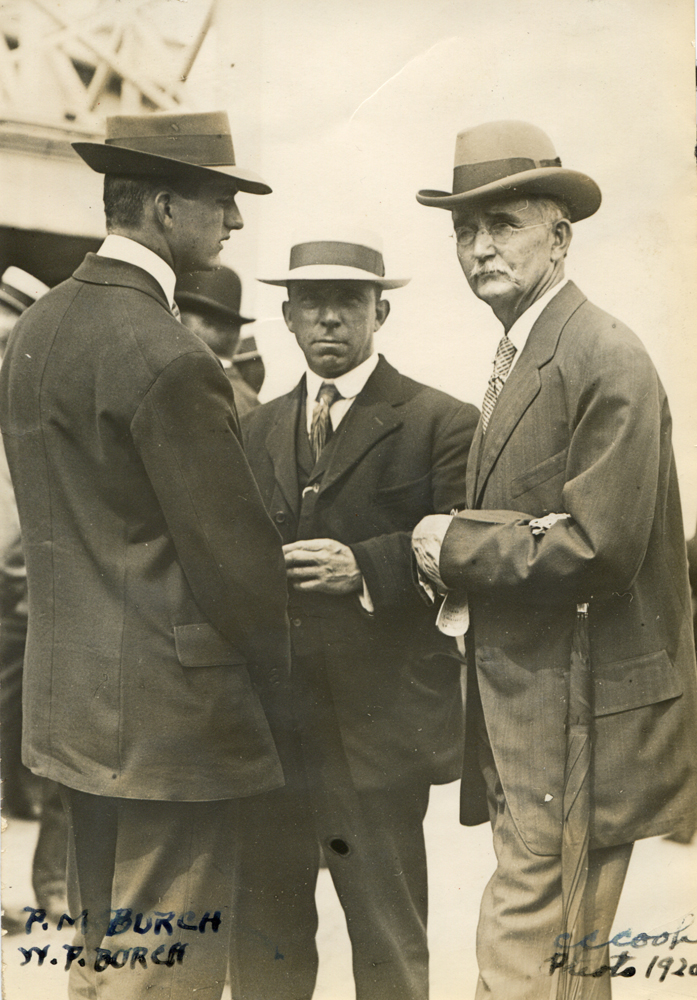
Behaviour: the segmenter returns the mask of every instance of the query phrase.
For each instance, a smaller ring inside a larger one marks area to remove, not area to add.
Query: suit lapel
[[[359,463],[363,456],[379,441],[397,429],[401,424],[401,420],[394,408],[403,401],[401,378],[395,369],[381,357],[377,367],[347,413],[336,433],[335,447],[331,451],[318,493],[323,493],[340,478]],[[323,464],[321,459],[313,473],[310,482],[322,476]]]
[[[554,356],[562,330],[572,314],[585,301],[585,297],[573,283],[569,282],[549,303],[535,322],[522,352],[497,401],[485,435],[481,434],[481,423],[477,430],[468,464],[467,479],[468,504],[473,508],[479,505],[489,475],[513,431],[541,389],[540,369]]]
[[[293,391],[280,400],[275,422],[266,438],[267,450],[273,464],[275,479],[294,518],[298,517],[300,504],[296,455],[296,429],[300,408],[305,398],[305,379],[304,375]]]

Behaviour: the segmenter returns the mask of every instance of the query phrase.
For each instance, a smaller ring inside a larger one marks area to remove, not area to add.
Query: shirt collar
[[[514,344],[516,348],[516,359],[520,356],[534,324],[544,309],[555,295],[568,283],[569,278],[565,278],[549,289],[538,299],[530,305],[514,323],[508,332],[508,337]]]
[[[160,285],[171,308],[174,302],[174,290],[176,282],[176,276],[173,270],[162,258],[145,246],[130,238],[115,234],[108,234],[97,253],[99,255],[125,262],[138,267],[150,274]]]
[[[323,378],[307,368],[306,375],[307,399],[313,403],[316,399],[323,382],[334,383],[344,399],[353,399],[361,392],[379,362],[379,354],[373,353],[370,357],[353,369],[334,379]]]

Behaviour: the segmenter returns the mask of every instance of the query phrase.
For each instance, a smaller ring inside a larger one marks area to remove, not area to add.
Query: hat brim
[[[22,302],[17,298],[14,297],[10,294],[0,287],[0,303],[6,305],[14,310],[19,315],[27,309],[31,303],[27,304]]]
[[[253,171],[233,165],[207,166],[190,163],[180,160],[103,143],[77,142],[71,144],[81,158],[96,172],[105,174],[166,176],[178,173],[210,178],[224,176],[230,178],[237,190],[247,193],[260,195],[272,193],[272,189]]]
[[[322,265],[309,265],[289,270],[285,277],[277,279],[256,279],[263,283],[278,286],[287,286],[290,282],[303,281],[361,281],[377,285],[384,290],[396,289],[405,286],[412,279],[389,279],[349,266],[321,264]]]
[[[199,311],[205,310],[207,312],[216,314],[243,325],[249,323],[255,322],[255,319],[244,317],[237,312],[225,306],[213,299],[199,294],[187,292],[176,292],[175,299],[180,309],[185,309],[190,306]]]
[[[602,196],[597,183],[583,173],[558,167],[544,167],[521,172],[461,193],[451,193],[428,189],[419,191],[416,196],[418,202],[423,205],[450,210],[500,194],[513,195],[522,194],[555,197],[563,201],[569,209],[569,221],[576,222],[593,215],[600,207]]]

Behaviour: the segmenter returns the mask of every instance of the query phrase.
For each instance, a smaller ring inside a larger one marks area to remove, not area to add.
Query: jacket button
[[[302,622],[300,618],[293,618],[292,621],[293,626],[298,627],[302,624]]]
[[[277,511],[274,516],[275,521],[280,524],[286,522],[286,513],[283,511]]]

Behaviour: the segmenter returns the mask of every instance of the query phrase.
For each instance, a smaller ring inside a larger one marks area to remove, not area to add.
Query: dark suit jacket
[[[25,676],[24,760],[33,770],[84,792],[138,798],[201,800],[246,795],[279,786],[282,774],[271,734],[250,674],[269,704],[287,666],[286,585],[279,537],[265,512],[239,442],[230,386],[214,354],[172,316],[158,283],[138,267],[89,254],[74,275],[28,310],[14,329],[0,376],[0,417],[19,508],[31,598]]]
[[[419,774],[434,782],[453,780],[458,774],[461,726],[460,668],[453,643],[433,629],[433,612],[420,597],[411,575],[410,532],[421,517],[429,513],[447,511],[463,501],[466,460],[477,419],[476,408],[402,376],[382,358],[336,432],[327,466],[322,457],[308,483],[302,523],[296,456],[297,419],[304,420],[305,378],[293,391],[251,412],[242,423],[246,450],[265,503],[286,543],[300,538],[327,537],[351,546],[375,606],[374,617],[362,610],[357,595],[337,596],[290,592],[291,636],[296,677],[301,677],[303,661],[320,662],[329,688],[355,787],[392,787]]]
[[[695,806],[696,678],[682,521],[671,441],[671,420],[665,394],[652,363],[633,332],[591,304],[571,282],[546,306],[502,391],[484,437],[477,431],[467,471],[468,510],[455,517],[442,546],[440,568],[445,583],[469,591],[474,635],[473,654],[486,722],[506,797],[519,830],[533,852],[552,854],[560,850],[566,704],[571,642],[577,601],[589,601],[590,646],[595,689],[592,785],[592,846],[612,845],[693,826]],[[526,522],[551,512],[571,514],[542,536],[533,536]]]

